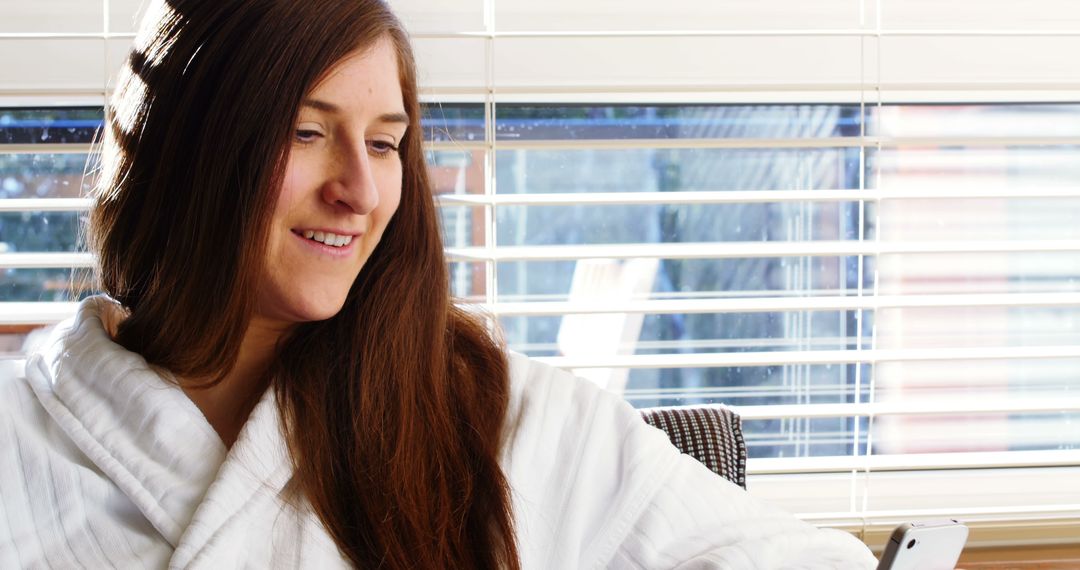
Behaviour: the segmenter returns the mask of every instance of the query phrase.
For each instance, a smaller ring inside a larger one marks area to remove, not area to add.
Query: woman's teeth
[[[328,232],[305,230],[302,235],[306,238],[335,247],[342,247],[348,245],[354,237],[350,235],[341,236]]]

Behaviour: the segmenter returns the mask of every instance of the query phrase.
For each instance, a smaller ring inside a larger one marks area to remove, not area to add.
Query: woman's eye
[[[297,129],[295,132],[295,140],[302,144],[308,144],[313,142],[322,135],[318,131],[307,129]]]
[[[373,140],[368,143],[370,151],[377,156],[385,156],[398,151],[399,147],[388,141]]]

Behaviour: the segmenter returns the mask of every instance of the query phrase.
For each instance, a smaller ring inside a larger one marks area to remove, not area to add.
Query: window
[[[512,348],[573,370],[643,406],[724,401],[743,414],[750,450],[750,490],[815,522],[861,532],[872,545],[899,520],[931,516],[959,516],[973,525],[972,545],[1072,539],[1080,528],[1080,397],[1080,184],[1080,68],[1066,55],[1080,48],[1080,12],[1069,2],[904,2],[885,0],[759,3],[695,0],[661,7],[649,2],[480,0],[403,0],[395,5],[414,33],[427,105],[428,160],[439,201],[455,294],[496,314]],[[117,68],[130,41],[136,1],[75,2],[55,0],[0,19],[0,77],[0,115],[0,353],[15,358],[27,332],[70,312],[69,300],[89,292],[79,270],[91,261],[77,244],[82,172],[108,83],[101,70]]]
[[[1080,108],[1071,104],[815,104],[633,105],[495,104],[493,181],[469,172],[485,160],[481,150],[436,169],[445,219],[459,295],[485,301],[499,316],[512,348],[574,370],[641,406],[723,401],[743,413],[750,452],[751,490],[771,496],[815,521],[865,529],[871,540],[899,519],[946,514],[1000,524],[1001,518],[1053,519],[1056,526],[1076,508],[1069,497],[1073,467],[1080,442],[1077,407],[1069,397],[1080,369],[1077,261],[1078,149],[1067,130]],[[456,142],[482,127],[477,110],[471,122],[452,106],[448,115],[429,118]],[[492,227],[462,231],[462,219]],[[912,484],[926,492],[912,498]],[[993,542],[984,531],[975,541]]]

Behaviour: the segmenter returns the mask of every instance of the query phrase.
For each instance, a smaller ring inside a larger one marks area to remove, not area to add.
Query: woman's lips
[[[294,229],[290,232],[308,246],[320,252],[334,256],[347,256],[354,248],[354,244],[361,235],[349,232],[311,229],[299,230]]]

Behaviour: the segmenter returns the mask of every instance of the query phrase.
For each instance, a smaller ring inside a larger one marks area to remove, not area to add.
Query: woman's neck
[[[252,320],[241,346],[235,365],[220,383],[208,388],[188,387],[192,384],[198,385],[199,381],[187,382],[182,380],[181,385],[185,393],[200,410],[217,433],[226,447],[231,448],[255,406],[269,385],[268,372],[277,343],[286,329],[256,320]]]

